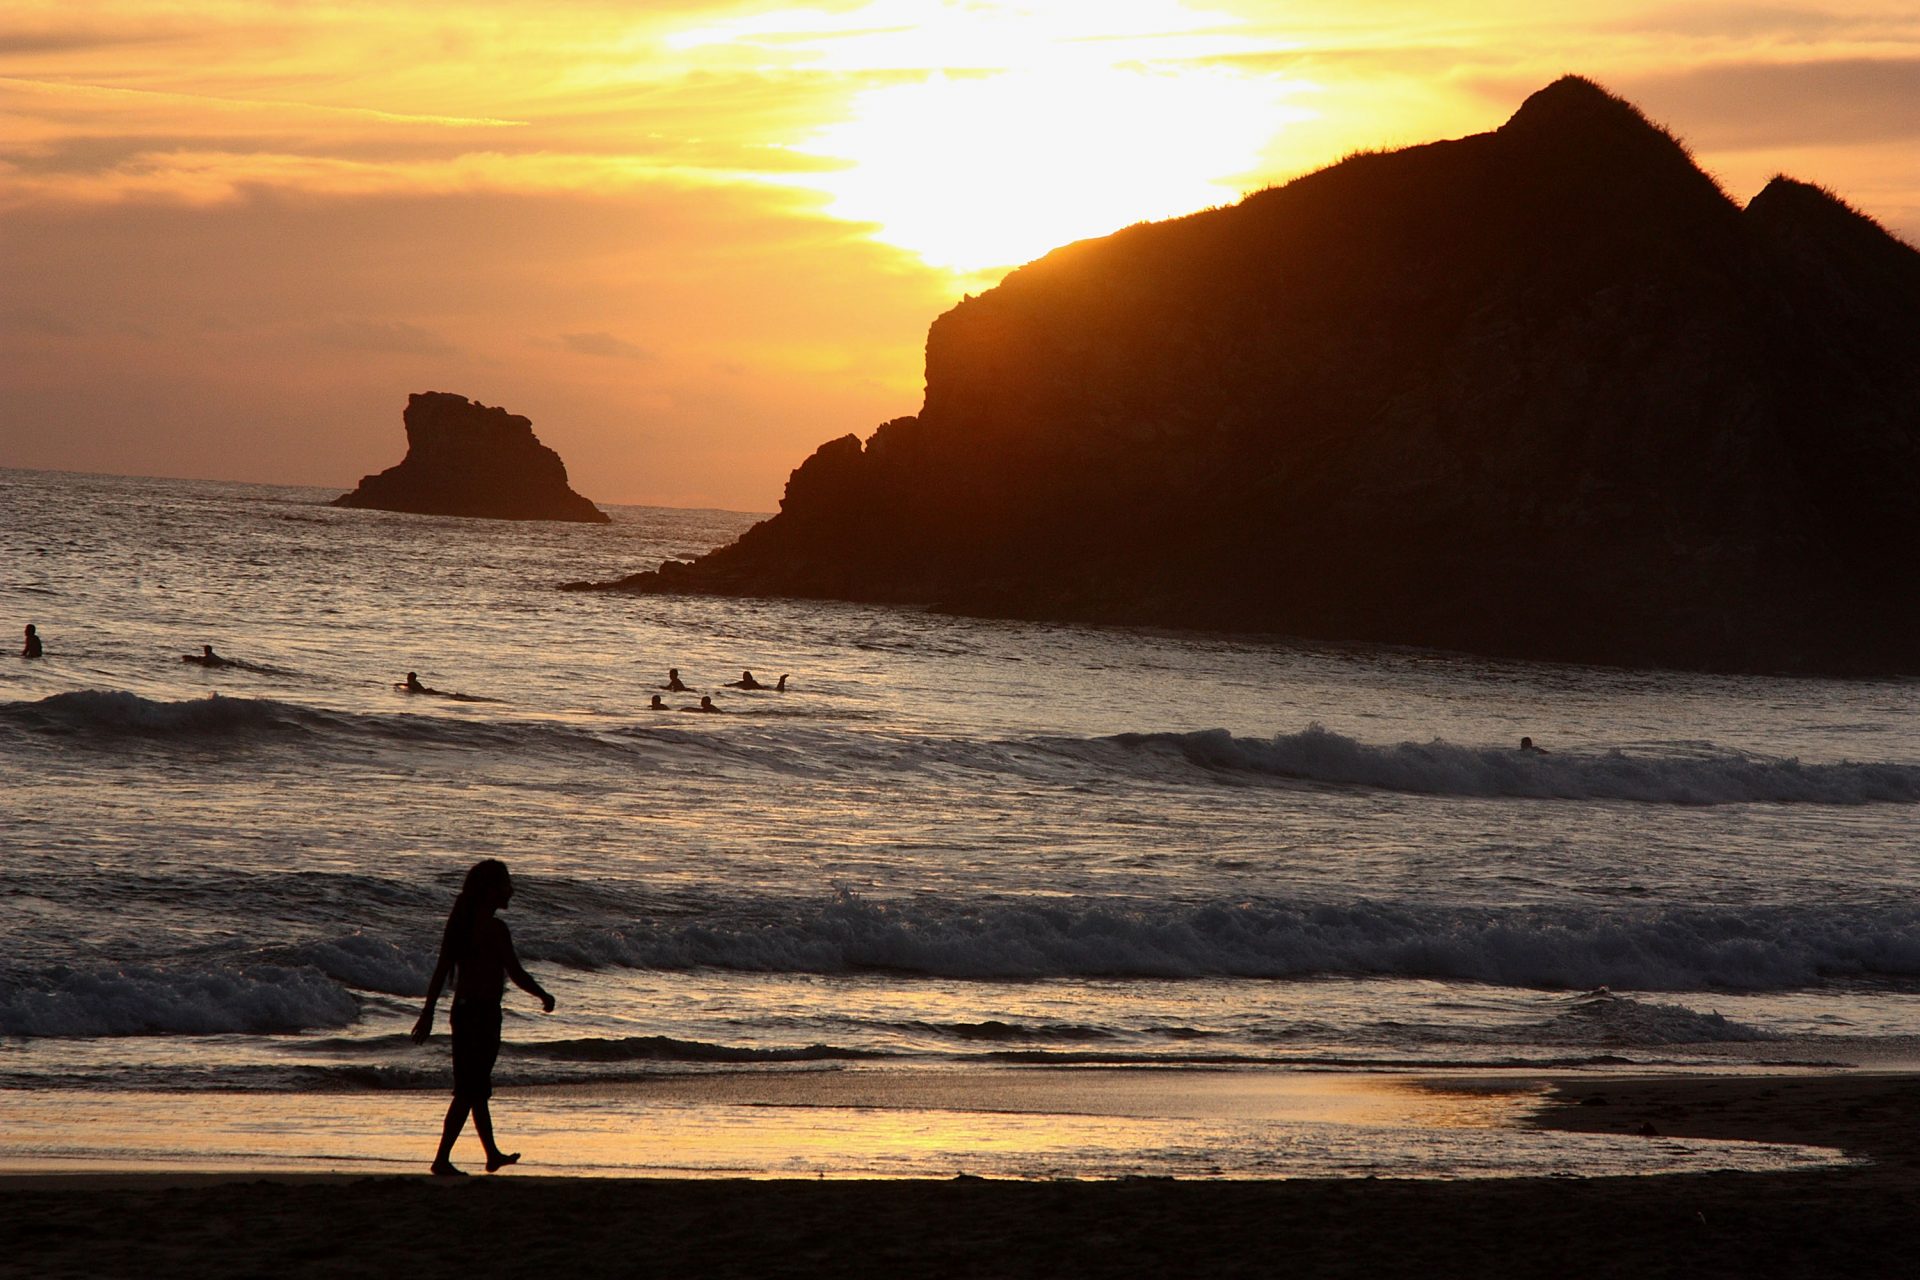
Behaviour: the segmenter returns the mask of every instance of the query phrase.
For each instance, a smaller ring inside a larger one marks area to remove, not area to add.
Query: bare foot
[[[430,1168],[431,1175],[438,1177],[461,1177],[468,1176],[464,1171],[457,1168],[447,1161],[435,1161]]]
[[[493,1172],[503,1167],[517,1163],[521,1157],[519,1153],[498,1153],[488,1158],[487,1165],[488,1172]]]

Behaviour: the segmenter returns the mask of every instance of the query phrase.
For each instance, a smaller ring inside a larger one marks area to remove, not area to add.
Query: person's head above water
[[[210,658],[215,656],[212,644],[203,644],[203,656]]]
[[[651,695],[650,709],[661,709],[665,705],[660,695],[658,693]]]
[[[703,695],[700,700],[700,708],[703,710],[716,710],[712,702],[711,696]]]
[[[1530,736],[1523,736],[1520,742],[1520,750],[1525,751],[1532,751],[1537,749],[1534,744]]]
[[[34,624],[25,624],[24,633],[27,637],[32,637],[36,635],[36,628]]]

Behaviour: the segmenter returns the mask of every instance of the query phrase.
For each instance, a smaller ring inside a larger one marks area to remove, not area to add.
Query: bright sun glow
[[[1158,73],[1142,69],[1090,66],[967,77],[933,76],[924,82],[868,91],[855,100],[853,118],[823,130],[804,147],[810,154],[847,161],[847,167],[815,177],[837,216],[877,225],[879,238],[915,253],[931,264],[963,273],[1017,264],[1064,243],[1147,219],[1171,216],[1238,198],[1238,179],[1253,169],[1284,113],[1267,87],[1227,73]]]
[[[790,11],[681,35],[679,45],[854,75],[885,75],[889,82],[854,93],[846,118],[819,129],[793,149],[833,167],[792,179],[828,195],[834,216],[875,226],[878,238],[961,275],[1015,265],[1071,241],[1237,199],[1277,133],[1312,114],[1292,101],[1314,86],[1236,70],[1217,60],[1241,47],[1231,20],[1193,11],[1177,0],[1118,0],[1092,8],[903,0],[877,0],[852,12]]]

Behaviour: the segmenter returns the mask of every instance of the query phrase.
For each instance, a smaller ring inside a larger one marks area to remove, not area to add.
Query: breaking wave
[[[1681,754],[1630,753],[1626,751],[1525,753],[1509,748],[1472,747],[1441,741],[1372,746],[1313,724],[1304,730],[1267,739],[1237,737],[1221,730],[1174,734],[1123,734],[1107,740],[1122,751],[1248,781],[1269,778],[1447,796],[1629,801],[1686,805],[1757,803],[1856,805],[1875,803],[1920,804],[1920,766],[1890,763],[1815,763],[1708,748]]]
[[[1144,978],[1378,976],[1460,980],[1531,989],[1587,990],[1604,986],[1645,991],[1788,990],[1848,979],[1920,979],[1920,910],[1861,907],[1652,908],[1641,910],[1411,906],[1366,902],[1338,906],[1251,901],[1196,904],[993,903],[976,906],[878,903],[845,893],[830,901],[797,905],[777,918],[680,920],[541,939],[524,944],[533,954],[571,966],[827,973],[878,971],[961,979],[1031,980],[1058,977]]]
[[[1732,1020],[1715,1011],[1703,1012],[1653,1001],[1633,1000],[1602,988],[1576,996],[1548,1022],[1525,1029],[1524,1038],[1528,1043],[1620,1047],[1765,1042],[1784,1038],[1778,1034]]]
[[[509,1045],[508,1054],[566,1062],[593,1062],[608,1063],[644,1061],[706,1063],[801,1062],[861,1060],[893,1056],[882,1051],[857,1049],[818,1044],[796,1047],[755,1047],[735,1046],[657,1036],[640,1036],[615,1039],[591,1038],[537,1042]]]
[[[315,969],[256,965],[233,969],[177,969],[155,965],[86,972],[59,969],[16,982],[0,981],[0,1035],[30,1037],[106,1037],[163,1034],[261,1034],[348,1026],[358,1018],[361,1005],[349,991]]]
[[[296,731],[312,727],[313,711],[273,700],[213,695],[204,698],[175,701],[154,701],[126,691],[84,690],[52,695],[38,701],[0,705],[0,719],[39,731],[69,734],[179,736],[231,734],[274,730]]]
[[[103,747],[130,740],[277,741],[368,747],[430,746],[630,765],[638,759],[657,769],[746,768],[784,775],[963,770],[1065,785],[1116,777],[1192,785],[1295,785],[1357,787],[1434,796],[1619,801],[1693,806],[1756,803],[1856,806],[1920,803],[1920,765],[1885,762],[1809,763],[1712,747],[1531,753],[1446,742],[1368,744],[1316,725],[1270,738],[1236,736],[1224,730],[996,740],[860,731],[786,716],[741,721],[719,732],[675,728],[647,718],[592,728],[540,719],[471,718],[421,713],[368,714],[326,710],[277,700],[219,696],[181,701],[153,701],[129,692],[88,690],[0,705],[0,726],[92,740]]]
[[[1621,910],[1228,902],[1189,905],[876,903],[843,895],[750,920],[722,915],[522,937],[523,955],[570,967],[834,974],[885,972],[912,978],[982,980],[1380,977],[1470,982],[1532,990],[1682,992],[1795,990],[1858,981],[1907,986],[1920,981],[1920,909],[1863,907]],[[0,1035],[28,1037],[255,1034],[343,1028],[358,1021],[365,1005],[418,993],[420,957],[356,934],[285,948],[282,964],[259,961],[47,970],[0,978]],[[1585,1045],[1699,1043],[1759,1037],[1716,1016],[1597,993],[1572,1002],[1548,1023],[1523,1029],[1528,1043]],[[656,1035],[621,1040],[555,1041],[533,1051],[552,1061],[806,1061],[850,1056],[825,1046],[743,1051]],[[958,1043],[1099,1043],[1109,1032],[1090,1025],[990,1021],[899,1023],[895,1030]],[[1175,1026],[1154,1029],[1150,1038],[1180,1040],[1195,1033]]]

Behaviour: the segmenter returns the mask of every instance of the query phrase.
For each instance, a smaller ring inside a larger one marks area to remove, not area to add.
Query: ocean
[[[425,1165],[449,1078],[444,1036],[421,1048],[408,1039],[448,905],[472,861],[505,858],[519,889],[503,919],[559,1010],[510,992],[496,1122],[530,1139],[547,1171],[1055,1176],[1507,1173],[1766,1166],[1820,1158],[1799,1149],[1559,1138],[1513,1129],[1504,1089],[1471,1116],[1408,1079],[1525,1080],[1565,1072],[1911,1067],[1920,1053],[1920,915],[1912,837],[1920,789],[1920,683],[1625,671],[1239,636],[985,620],[832,602],[562,593],[559,582],[617,576],[731,541],[754,515],[610,506],[611,526],[479,521],[331,509],[333,490],[0,470],[0,620],[39,628],[46,657],[0,663],[0,1166]],[[671,666],[695,689],[648,711]],[[460,699],[397,690],[408,672]],[[785,692],[728,689],[745,669]],[[209,643],[231,666],[183,663]],[[684,712],[704,692],[720,714]]]

